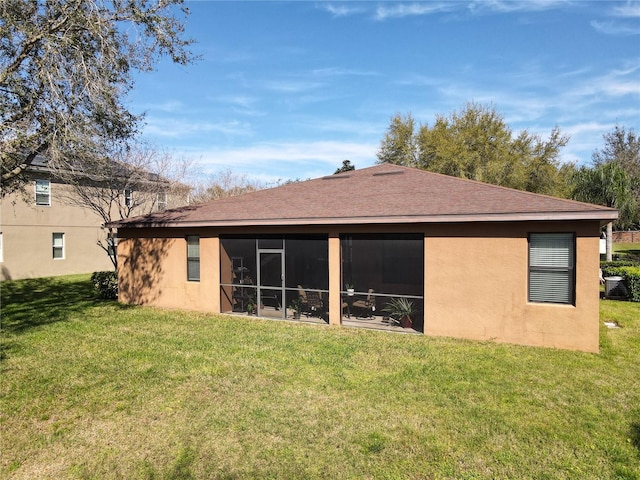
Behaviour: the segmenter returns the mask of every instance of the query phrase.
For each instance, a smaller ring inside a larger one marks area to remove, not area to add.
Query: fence
[[[617,231],[613,233],[613,243],[640,243],[640,231]]]

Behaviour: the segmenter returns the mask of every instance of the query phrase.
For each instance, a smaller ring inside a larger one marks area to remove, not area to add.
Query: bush
[[[640,266],[637,262],[629,261],[624,261],[616,260],[618,261],[605,262],[607,261],[600,262],[600,267],[603,273],[603,277],[614,276],[624,276],[623,270],[620,268],[627,267],[636,267]]]
[[[625,281],[629,294],[629,300],[635,302],[640,302],[640,267],[636,266],[629,266],[625,267],[621,267],[619,268]]]
[[[99,272],[94,272],[91,276],[91,280],[97,292],[101,298],[108,299],[117,299],[118,295],[118,283],[117,272],[113,271],[103,271]]]
[[[640,266],[634,262],[619,262],[601,262],[601,268],[603,273],[603,277],[619,276],[624,278],[624,282],[627,288],[629,300],[635,302],[640,302]]]

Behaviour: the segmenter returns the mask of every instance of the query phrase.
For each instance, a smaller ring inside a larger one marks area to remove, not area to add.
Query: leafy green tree
[[[640,136],[636,135],[633,129],[627,130],[623,127],[616,125],[612,131],[603,135],[605,142],[604,148],[595,151],[591,159],[595,165],[614,162],[618,163],[631,177],[640,178]]]
[[[417,140],[415,130],[415,121],[410,113],[403,117],[399,113],[392,117],[390,125],[381,144],[380,148],[377,154],[379,163],[391,163],[406,166],[416,166],[417,158]]]
[[[133,85],[132,74],[136,71],[150,71],[161,57],[167,57],[179,64],[188,64],[193,58],[187,49],[191,41],[183,38],[186,8],[177,8],[183,0],[3,0],[0,4],[0,169],[3,195],[20,188],[25,180],[23,173],[38,154],[46,155],[52,168],[70,168],[62,164],[72,157],[103,159],[114,148],[120,148],[136,134],[141,117],[129,111],[123,100]]]
[[[633,129],[627,130],[623,127],[616,125],[612,131],[605,134],[603,136],[605,142],[603,148],[595,151],[591,159],[596,166],[611,163],[616,163],[626,172],[629,177],[631,183],[631,187],[636,204],[636,211],[640,211],[640,137],[636,135]],[[637,217],[627,224],[636,224],[640,223],[640,218]]]
[[[342,166],[335,170],[334,174],[337,174],[355,170],[355,165],[351,164],[350,160],[343,160]]]
[[[637,203],[633,193],[632,182],[629,176],[619,163],[614,162],[600,164],[593,167],[582,167],[576,171],[573,180],[572,197],[577,200],[606,206],[618,209],[620,218],[616,221],[617,228],[624,228],[633,224],[638,215]],[[606,257],[609,262],[612,258],[612,242],[613,223],[607,224],[607,248]]]
[[[548,139],[544,140],[540,136],[531,134],[526,130],[515,136],[500,114],[493,108],[469,102],[461,112],[454,112],[448,116],[437,116],[433,126],[421,125],[416,132],[413,118],[409,115],[403,117],[399,114],[394,116],[378,154],[378,161],[412,166],[439,173],[540,193],[559,195],[566,194],[565,172],[561,171],[562,164],[559,159],[560,150],[568,141],[568,137],[561,134],[558,128],[553,129]]]
[[[616,125],[612,131],[604,134],[604,146],[600,149],[595,150],[592,156],[593,167],[583,167],[576,171],[572,179],[572,198],[579,200],[604,205],[618,209],[619,213],[619,218],[616,222],[607,224],[607,260],[612,260],[612,238],[613,228],[622,229],[636,227],[640,222],[640,139],[631,128],[628,132],[624,127]]]

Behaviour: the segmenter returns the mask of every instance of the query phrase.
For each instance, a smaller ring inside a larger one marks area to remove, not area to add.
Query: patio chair
[[[371,318],[374,316],[375,306],[375,298],[373,295],[374,290],[370,288],[365,299],[359,299],[353,302],[354,303],[350,306],[355,309],[355,311],[359,312],[358,318]]]
[[[319,292],[315,291],[305,291],[301,285],[298,285],[298,290],[299,296],[303,302],[302,312],[308,317],[313,316],[321,316],[323,312],[323,308],[324,304],[321,297]]]

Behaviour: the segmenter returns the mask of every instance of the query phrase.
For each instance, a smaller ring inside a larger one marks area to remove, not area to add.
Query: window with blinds
[[[534,302],[567,304],[573,304],[575,300],[575,237],[573,233],[532,233],[529,237],[529,301]]]
[[[199,236],[187,236],[187,277],[188,281],[200,281],[200,257]]]

